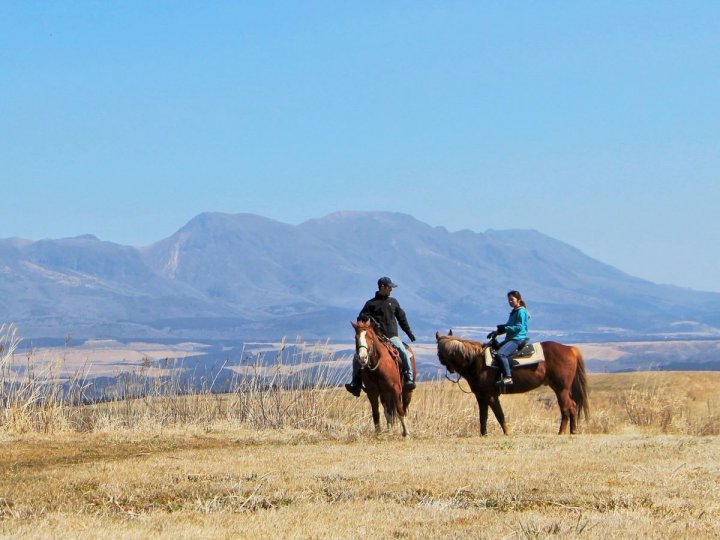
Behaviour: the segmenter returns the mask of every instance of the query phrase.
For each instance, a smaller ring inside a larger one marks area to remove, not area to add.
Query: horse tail
[[[572,383],[571,392],[572,397],[577,404],[578,412],[584,414],[585,419],[589,418],[589,408],[587,380],[585,365],[581,351],[576,347],[571,347],[574,351],[577,360],[575,376]]]

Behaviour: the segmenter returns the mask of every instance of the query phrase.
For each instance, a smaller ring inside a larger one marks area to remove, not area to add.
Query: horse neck
[[[482,372],[485,368],[485,362],[482,354],[480,357],[469,361],[465,365],[462,369],[461,375],[468,380],[472,378]]]
[[[467,361],[457,372],[467,380],[482,373],[486,369],[484,355],[486,346],[482,345],[478,354],[473,358],[467,360]]]
[[[456,368],[458,373],[467,379],[475,374],[480,373],[485,367],[485,346],[481,344],[480,350],[477,355],[473,358],[468,359],[466,363],[461,367]],[[464,347],[469,347],[470,343],[465,340],[452,338],[454,342],[462,343]],[[448,353],[456,357],[461,354],[467,358],[466,353],[458,353],[456,350],[453,354],[448,351]],[[454,365],[460,364],[459,362]]]

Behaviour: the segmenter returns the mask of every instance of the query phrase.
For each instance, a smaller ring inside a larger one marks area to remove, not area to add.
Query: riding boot
[[[414,390],[416,387],[414,380],[412,368],[410,364],[409,360],[407,356],[400,354],[403,358],[404,384],[404,388],[407,390]]]
[[[351,383],[345,385],[345,389],[356,397],[359,397],[362,391],[362,374],[360,366],[356,356],[354,357],[352,367],[353,370]]]

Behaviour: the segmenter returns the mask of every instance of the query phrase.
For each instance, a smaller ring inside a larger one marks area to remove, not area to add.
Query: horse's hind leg
[[[570,404],[569,416],[570,430],[570,434],[577,434],[577,419],[578,415],[577,406],[576,402],[569,396]]]
[[[406,423],[406,410],[403,404],[402,394],[397,394],[395,401],[395,413],[398,417],[400,421],[402,428],[402,436],[407,437],[409,433]]]
[[[394,404],[391,398],[386,395],[382,395],[381,398],[382,403],[385,417],[387,430],[390,431],[394,423],[394,415],[395,411],[394,408]]]
[[[561,414],[561,421],[559,431],[560,435],[567,433],[568,425],[570,425],[570,433],[575,435],[576,431],[577,405],[570,395],[569,388],[564,388],[559,391],[556,391],[556,394]]]
[[[403,437],[407,437],[409,435],[409,431],[406,424],[406,420],[405,417],[400,417],[400,420],[402,428],[402,435]]]
[[[505,435],[510,435],[510,431],[509,427],[506,422],[504,414],[498,396],[492,396],[488,399],[488,403],[501,427]]]
[[[392,412],[390,411],[386,408],[385,411],[385,416],[387,428],[388,432],[389,431],[391,430],[394,423],[394,418]]]

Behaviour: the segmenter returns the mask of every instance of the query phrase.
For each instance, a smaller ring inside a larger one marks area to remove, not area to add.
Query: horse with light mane
[[[400,365],[397,359],[388,347],[389,341],[383,340],[375,330],[375,322],[370,320],[355,323],[351,323],[355,330],[356,354],[360,363],[363,383],[372,411],[372,415],[376,433],[381,433],[380,422],[379,403],[382,402],[388,429],[393,425],[395,418],[399,418],[402,428],[402,434],[405,438],[409,433],[407,428],[405,416],[412,397],[412,390],[407,390],[402,383]],[[415,358],[411,348],[406,346],[411,362],[413,372],[415,376]]]
[[[436,337],[439,361],[451,373],[456,373],[466,380],[475,396],[479,407],[480,435],[487,435],[488,407],[492,410],[502,429],[504,434],[509,435],[509,430],[499,398],[502,389],[506,393],[523,393],[537,388],[542,385],[548,385],[555,392],[560,409],[561,415],[559,434],[565,434],[569,425],[571,434],[577,433],[577,421],[581,412],[587,418],[589,414],[588,391],[585,367],[582,355],[578,348],[551,341],[541,342],[545,360],[532,365],[513,367],[513,385],[502,388],[497,383],[498,370],[485,364],[484,358],[485,348],[491,345],[452,336],[452,330],[448,336],[444,336],[436,332]]]

